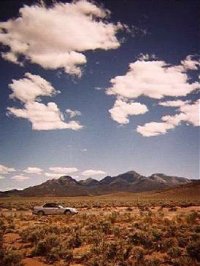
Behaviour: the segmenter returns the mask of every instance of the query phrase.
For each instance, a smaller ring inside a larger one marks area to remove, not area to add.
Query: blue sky
[[[1,50],[0,67],[1,71],[0,114],[0,190],[22,188],[40,183],[50,178],[56,178],[64,174],[68,174],[78,179],[93,177],[99,179],[107,175],[116,175],[131,170],[147,175],[158,172],[195,179],[199,178],[199,64],[199,30],[198,17],[199,1],[149,1],[113,0],[89,2],[85,1],[57,1],[53,6],[51,1],[16,1],[6,0],[0,4],[0,36]]]

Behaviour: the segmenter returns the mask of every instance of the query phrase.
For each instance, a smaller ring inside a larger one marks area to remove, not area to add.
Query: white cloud
[[[96,170],[88,169],[90,170],[86,170],[82,172],[82,175],[85,176],[91,176],[89,177],[99,175],[104,175],[107,173],[101,170]]]
[[[77,121],[73,120],[66,122],[63,114],[59,109],[55,102],[51,102],[44,104],[36,101],[40,101],[39,96],[52,96],[59,92],[54,89],[49,82],[37,75],[33,75],[30,73],[26,73],[24,79],[15,80],[9,85],[13,92],[10,96],[11,98],[15,98],[19,100],[24,104],[24,108],[7,107],[7,111],[8,110],[7,114],[12,115],[19,118],[23,118],[29,120],[32,124],[32,130],[44,130],[65,129],[80,130],[83,126]],[[75,110],[76,116],[79,111]],[[73,117],[75,114],[73,112]]]
[[[74,173],[78,171],[78,169],[74,167],[69,168],[65,167],[50,167],[49,170],[55,173],[60,174],[70,174]]]
[[[137,132],[141,134],[146,137],[155,136],[167,133],[167,131],[174,128],[182,123],[190,124],[194,126],[200,126],[200,111],[199,107],[200,103],[200,99],[194,103],[191,103],[185,102],[185,104],[181,104],[179,108],[179,113],[171,116],[169,115],[164,116],[161,118],[163,122],[154,122],[146,123],[145,125],[137,127]]]
[[[170,124],[168,124],[164,122],[149,122],[151,123],[147,123],[143,126],[138,126],[137,128],[137,132],[141,134],[146,137],[155,136],[162,134],[168,133],[167,132],[168,130],[174,128],[174,126]]]
[[[190,104],[186,104],[180,107],[181,114],[182,112],[186,117],[185,116],[185,121],[192,124],[194,126],[200,126],[200,99],[195,102],[196,103]]]
[[[22,175],[16,175],[12,177],[11,178],[11,179],[21,182],[22,181],[30,179],[30,177]]]
[[[46,177],[51,178],[60,178],[62,174],[58,173],[50,173],[46,172],[45,175]]]
[[[77,117],[75,116],[80,116],[81,114],[81,112],[77,110],[74,110],[68,109],[67,108],[66,113],[69,114],[70,118]]]
[[[1,53],[2,58],[5,60],[9,61],[13,63],[18,64],[21,66],[23,66],[23,63],[22,62],[18,62],[17,56],[13,53],[11,52],[7,52],[5,53]]]
[[[114,105],[109,111],[111,115],[112,119],[120,124],[125,124],[129,123],[129,121],[128,117],[130,116],[143,114],[147,112],[148,111],[148,107],[147,109],[146,105],[136,102],[128,102],[127,100],[118,98],[120,99],[118,99],[116,100]]]
[[[50,83],[38,75],[34,75],[30,73],[25,73],[25,77],[21,79],[17,80],[12,80],[12,82],[9,86],[13,92],[10,96],[11,99],[15,98],[19,100],[24,103],[31,102],[38,100],[38,97],[43,96],[52,96],[59,92],[54,89]]]
[[[119,48],[120,44],[116,36],[119,30],[123,28],[122,24],[118,23],[117,24],[109,23],[106,19],[109,12],[101,7],[97,7],[94,3],[89,2],[85,0],[82,0],[70,3],[55,3],[54,6],[47,8],[43,6],[36,5],[28,6],[23,6],[19,11],[19,17],[15,19],[9,19],[8,21],[0,23],[0,42],[11,49],[7,52],[3,52],[1,57],[14,63],[21,63],[20,56],[24,56],[26,60],[39,65],[46,69],[56,69],[63,68],[65,72],[70,74],[81,75],[80,65],[85,64],[87,60],[83,52],[90,50],[101,49],[106,50]]]
[[[8,167],[4,165],[1,165],[0,163],[0,174],[8,174],[12,172],[13,172],[17,171],[13,168]]]
[[[177,100],[173,100],[171,101],[164,101],[159,103],[159,105],[169,107],[179,107],[185,105],[185,103],[189,102],[187,101]]]
[[[20,109],[13,107],[9,107],[7,108],[8,112],[8,115],[12,115],[19,118],[24,118],[29,120],[32,124],[32,129],[35,130],[45,130],[66,129],[79,130],[84,127],[77,121],[72,120],[68,122],[64,122],[64,117],[62,113],[54,102],[50,102],[46,105],[42,103],[35,102],[31,102],[24,105],[24,109]]]
[[[128,72],[122,76],[117,76],[110,81],[112,85],[111,87],[107,89],[107,94],[120,96],[128,98],[136,98],[143,95],[152,98],[156,99],[160,99],[166,96],[174,96],[172,97],[184,96],[190,93],[200,87],[200,83],[198,82],[191,83],[188,76],[185,71],[184,67],[182,65],[174,66],[169,66],[166,62],[162,61],[150,61],[138,60],[135,62],[130,64]]]
[[[155,54],[145,54],[141,53],[138,57],[139,60],[142,61],[140,60],[148,61],[153,59],[157,59],[156,58]]]
[[[200,126],[200,100],[199,100],[194,103],[185,103],[185,104],[180,106],[179,111],[180,113],[176,115],[172,116],[163,116],[162,119],[164,121],[172,124],[177,125],[181,122],[189,123],[190,124],[194,126]]]
[[[130,64],[128,72],[121,76],[117,76],[110,80],[111,84],[111,88],[107,88],[106,93],[109,95],[115,95],[117,99],[113,107],[109,111],[111,114],[112,119],[121,124],[125,124],[129,123],[129,115],[143,114],[147,112],[148,110],[146,106],[136,102],[130,101],[131,99],[135,99],[141,96],[145,96],[154,99],[161,99],[167,96],[172,98],[172,100],[159,102],[158,105],[177,108],[178,114],[171,116],[162,116],[162,121],[158,122],[153,121],[137,127],[137,132],[147,137],[154,136],[167,133],[168,130],[172,129],[182,123],[190,124],[194,126],[199,125],[199,115],[197,103],[191,104],[188,100],[184,101],[175,99],[181,96],[185,96],[200,89],[200,81],[191,82],[190,70],[197,71],[200,64],[200,62],[197,56],[187,56],[185,60],[182,60],[179,65],[170,65],[164,61],[156,60],[155,55],[150,56],[147,54],[140,54],[139,59],[135,62]]]
[[[5,177],[0,174],[0,180],[3,179],[5,179]]]
[[[181,63],[185,69],[186,70],[198,70],[198,69],[200,65],[200,61],[199,59],[195,59],[195,56],[189,55],[188,55],[185,60],[182,60]]]
[[[167,124],[174,126],[172,127],[178,126],[183,120],[184,122],[185,116],[183,113],[180,113],[175,115],[169,116],[171,115],[166,115],[161,118],[163,122],[164,121]]]
[[[10,187],[5,187],[0,191],[5,191],[14,190],[12,189],[16,190],[14,189],[20,190],[24,189],[23,188],[15,185],[14,187],[8,186]]]
[[[29,174],[40,174],[44,171],[40,168],[36,167],[29,167],[24,170],[22,171]]]

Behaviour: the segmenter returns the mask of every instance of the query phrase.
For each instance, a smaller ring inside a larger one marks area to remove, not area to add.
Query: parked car
[[[47,203],[42,206],[35,206],[32,213],[35,214],[42,216],[42,215],[59,214],[77,214],[78,212],[75,208],[65,207],[56,203]]]

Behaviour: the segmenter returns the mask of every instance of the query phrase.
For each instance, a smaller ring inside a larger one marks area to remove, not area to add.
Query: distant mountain
[[[134,171],[130,171],[113,177],[107,176],[99,181],[92,178],[89,178],[85,180],[78,181],[69,176],[63,176],[58,179],[52,179],[45,182],[39,185],[33,186],[20,191],[18,190],[13,190],[4,192],[0,192],[0,196],[10,196],[14,195],[23,196],[70,196],[93,195],[98,195],[117,192],[137,192],[152,191],[156,191],[168,188],[176,187],[183,184],[187,184],[191,182],[191,180],[182,177],[170,176],[160,173],[153,174],[148,177],[146,177]]]
[[[42,195],[49,196],[65,196],[88,195],[88,192],[86,188],[76,180],[69,176],[63,176],[58,179],[52,179],[45,182],[39,185],[33,186],[34,187],[29,187],[20,192],[20,195],[27,196],[36,196],[34,195],[40,196],[44,196]]]
[[[80,180],[79,183],[80,184],[84,186],[90,186],[88,187],[92,186],[95,186],[99,184],[99,183],[96,179],[90,178],[89,178],[85,180]]]
[[[151,176],[147,177],[141,175],[134,171],[130,171],[123,174],[113,177],[106,177],[99,182],[101,190],[105,191],[109,191],[113,192],[114,191],[118,192],[122,191],[129,192],[140,192],[158,190],[177,186],[183,184],[188,183],[191,181],[189,179],[181,177],[169,176],[162,174],[152,174]]]

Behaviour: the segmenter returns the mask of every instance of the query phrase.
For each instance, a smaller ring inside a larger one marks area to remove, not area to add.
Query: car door
[[[48,215],[49,214],[51,214],[51,210],[52,208],[50,204],[45,204],[43,207],[43,209],[44,213]]]
[[[46,215],[51,214],[57,214],[58,206],[54,204],[48,204],[44,205],[44,210],[45,214],[48,214]]]
[[[52,213],[50,214],[58,214],[59,207],[58,209],[59,206],[56,204],[52,204],[50,212]]]
[[[64,210],[62,206],[58,206],[57,213],[58,214],[63,214]]]

